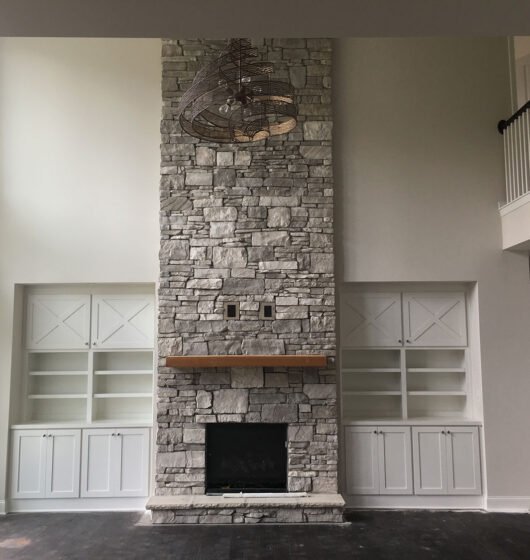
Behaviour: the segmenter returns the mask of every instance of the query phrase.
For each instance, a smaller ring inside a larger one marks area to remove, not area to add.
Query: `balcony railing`
[[[523,106],[507,120],[501,120],[498,124],[498,130],[504,137],[505,170],[506,176],[506,203],[500,206],[504,206],[513,202],[530,193],[530,101]]]

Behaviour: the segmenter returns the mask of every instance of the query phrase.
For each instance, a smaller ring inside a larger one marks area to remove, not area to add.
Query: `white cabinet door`
[[[402,342],[401,293],[360,293],[358,294],[346,294],[342,295],[341,318],[342,345],[346,346],[361,347],[400,346]]]
[[[479,449],[479,432],[477,427],[450,427],[446,429],[446,442],[448,473],[448,493],[457,495],[477,495],[481,494],[481,475]]]
[[[112,429],[84,429],[82,437],[82,470],[81,497],[110,497],[114,495],[112,466],[113,460],[113,444],[115,437],[116,430]]]
[[[364,426],[360,427],[349,426],[345,428],[345,439],[347,491],[348,494],[379,494],[379,475],[378,442],[377,427]]]
[[[27,305],[26,346],[30,349],[86,349],[89,343],[90,323],[90,295],[37,295],[33,294],[28,296]]]
[[[92,346],[99,348],[151,348],[154,344],[154,296],[147,294],[133,294],[131,295],[94,295],[92,302]]]
[[[116,456],[115,461],[116,468],[114,473],[116,477],[115,484],[115,496],[121,497],[130,496],[148,496],[149,446],[149,429],[130,429],[118,429],[114,443]]]
[[[46,498],[75,498],[79,497],[80,472],[80,448],[81,430],[61,430],[48,430],[47,439],[46,482]]]
[[[111,428],[113,429],[83,429],[82,478],[81,496],[86,497],[107,497],[148,496],[148,488],[149,456],[149,428],[131,429]]]
[[[405,342],[405,346],[465,346],[467,342],[466,313],[465,293],[446,292],[444,293],[403,293],[403,299]]]
[[[447,471],[446,448],[446,438],[443,427],[424,426],[426,427],[412,427],[413,439],[414,486],[415,494],[424,495],[435,495],[447,493]]]
[[[411,435],[409,427],[387,427],[378,428],[379,473],[379,494],[397,494],[401,495],[412,494],[413,490],[412,479],[412,464]]]
[[[46,494],[46,450],[47,444],[46,431],[40,430],[12,430],[11,461],[11,498],[44,498]]]

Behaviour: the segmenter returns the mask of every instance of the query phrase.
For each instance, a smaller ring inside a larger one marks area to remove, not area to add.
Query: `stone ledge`
[[[345,502],[341,494],[310,494],[306,496],[286,497],[245,497],[239,494],[234,494],[234,497],[230,497],[203,495],[154,496],[149,498],[146,508],[152,510],[182,510],[200,508],[207,508],[212,509],[257,507],[262,508],[344,508]]]
[[[146,507],[152,511],[152,524],[269,524],[292,523],[343,523],[344,500],[339,494],[315,494],[304,497],[292,498],[288,497],[280,498],[269,497],[255,498],[212,496],[199,495],[195,496],[169,496],[151,497]]]

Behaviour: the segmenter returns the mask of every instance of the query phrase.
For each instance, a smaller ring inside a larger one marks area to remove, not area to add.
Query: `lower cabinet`
[[[370,494],[375,495],[481,495],[481,471],[479,447],[479,430],[477,426],[363,426],[345,426],[346,484],[347,494],[354,495]]]
[[[347,494],[398,494],[403,495],[412,494],[411,435],[409,427],[393,426],[357,426],[345,428],[345,441],[347,468]]]
[[[456,426],[446,427],[425,426],[412,428],[413,438],[414,488],[416,494],[425,495],[481,495],[481,473],[480,462],[478,428],[473,426],[467,427]]]
[[[83,430],[83,452],[81,497],[119,497],[148,496],[149,440],[149,428],[128,429],[89,429]]]
[[[142,497],[148,495],[149,485],[149,428],[129,428],[101,429],[64,429],[50,430],[18,429],[12,430],[11,455],[11,488],[10,497],[14,499],[49,498],[108,497]]]
[[[13,430],[12,435],[12,456],[11,497],[16,498],[66,498],[79,497],[80,448],[81,430],[62,430]]]

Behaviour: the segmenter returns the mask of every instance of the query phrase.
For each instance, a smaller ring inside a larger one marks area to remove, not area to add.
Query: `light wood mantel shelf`
[[[327,357],[323,355],[210,355],[206,356],[172,356],[166,357],[166,367],[185,368],[204,367],[208,368],[223,367],[323,367],[327,366]]]

